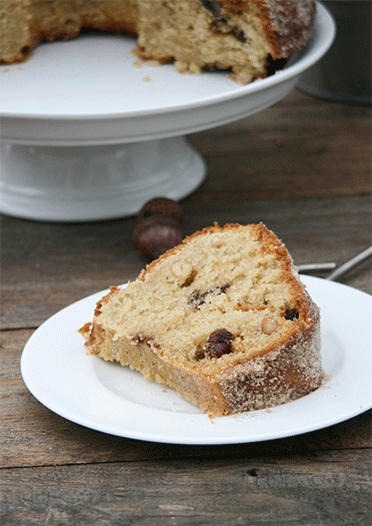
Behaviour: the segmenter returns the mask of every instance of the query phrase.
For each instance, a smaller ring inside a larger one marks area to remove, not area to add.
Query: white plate
[[[372,362],[372,327],[371,322],[372,296],[344,285],[304,275],[302,280],[321,309],[322,317],[322,348],[324,368],[329,378],[318,390],[296,401],[267,410],[255,411],[238,415],[211,419],[176,394],[172,389],[144,380],[140,374],[118,365],[107,363],[96,357],[86,355],[82,337],[75,331],[91,319],[95,305],[106,291],[92,295],[73,304],[54,315],[36,330],[24,348],[21,360],[21,373],[27,387],[40,402],[56,413],[67,419],[92,429],[119,436],[157,442],[187,444],[226,444],[256,442],[296,435],[330,426],[356,416],[372,407],[372,384],[371,380]]]

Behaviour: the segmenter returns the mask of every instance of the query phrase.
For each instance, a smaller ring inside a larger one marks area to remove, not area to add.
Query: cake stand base
[[[196,189],[204,179],[206,170],[205,163],[201,156],[188,145],[184,137],[174,137],[165,139],[115,145],[83,146],[31,146],[8,144],[1,144],[0,212],[9,215],[29,219],[47,221],[88,221],[112,219],[136,214],[144,203],[154,197],[164,196],[178,201]]]

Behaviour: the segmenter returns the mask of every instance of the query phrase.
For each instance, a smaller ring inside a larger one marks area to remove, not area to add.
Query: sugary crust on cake
[[[265,355],[256,357],[252,360],[245,363],[238,364],[225,372],[220,381],[220,387],[223,395],[225,407],[224,412],[228,414],[256,409],[262,409],[276,406],[301,397],[316,389],[321,385],[323,378],[321,359],[319,351],[320,347],[320,322],[318,309],[312,306],[314,324],[305,328],[302,334],[294,335],[288,342],[278,346],[275,350],[268,351]]]
[[[115,361],[140,371],[144,377],[173,387],[185,398],[213,416],[227,415],[249,410],[271,407],[300,397],[319,387],[323,378],[320,350],[320,323],[319,310],[300,281],[288,251],[275,235],[261,224],[243,226],[234,223],[221,228],[216,224],[186,238],[182,244],[169,251],[144,269],[138,278],[125,289],[111,288],[110,292],[97,303],[92,324],[86,324],[80,331],[85,338],[88,351],[106,360]],[[226,328],[233,336],[229,351],[217,357],[206,353],[205,338],[214,331]],[[179,280],[168,279],[174,265],[181,261],[193,264],[193,272]],[[208,254],[214,252],[204,268],[200,265],[197,253],[204,245]],[[239,297],[239,291],[244,289],[247,281],[252,289],[251,303]],[[231,261],[237,262],[236,255],[244,251],[243,263],[237,263],[238,271],[235,276]],[[274,329],[265,332],[264,323],[267,318],[274,320]],[[221,267],[229,276],[230,281],[221,286]],[[258,300],[253,297],[255,289],[259,289]],[[246,239],[246,247],[240,245],[242,239]],[[158,309],[160,300],[160,310],[154,314],[150,311]],[[249,260],[248,253],[252,253],[252,265]],[[232,255],[229,263],[229,249]]]
[[[296,51],[305,44],[309,37],[313,26],[316,10],[315,2],[311,0],[254,0],[260,8],[263,15],[263,21],[266,33],[272,45],[273,51],[272,59],[289,58]]]

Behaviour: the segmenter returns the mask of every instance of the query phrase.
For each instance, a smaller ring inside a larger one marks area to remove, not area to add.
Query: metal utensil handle
[[[316,263],[302,264],[296,265],[297,270],[301,273],[305,272],[320,271],[328,271],[332,270],[336,267],[336,263],[334,262],[327,262],[325,263]]]
[[[339,267],[329,274],[326,279],[329,280],[335,280],[348,271],[357,265],[365,260],[372,255],[372,246],[365,250],[344,263]]]

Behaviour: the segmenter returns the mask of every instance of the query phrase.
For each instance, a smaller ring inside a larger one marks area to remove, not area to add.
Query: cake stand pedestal
[[[85,221],[107,219],[135,214],[145,202],[156,196],[166,196],[175,200],[180,199],[192,192],[203,180],[205,173],[205,162],[187,143],[183,136],[137,143],[91,146],[33,146],[9,144],[2,144],[1,209],[3,213],[36,220],[73,221]]]
[[[312,36],[307,46],[294,57],[285,69],[270,77],[245,86],[237,85],[225,73],[212,73],[197,75],[180,75],[171,64],[157,67],[138,62],[132,53],[136,43],[129,38],[104,35],[86,35],[69,42],[55,42],[38,46],[26,63],[0,67],[1,165],[0,194],[0,212],[21,218],[49,221],[90,221],[115,218],[136,214],[142,205],[151,198],[162,196],[178,200],[195,190],[205,178],[206,168],[203,158],[184,139],[187,134],[225,124],[257,112],[277,102],[292,90],[301,74],[324,55],[333,41],[335,28],[332,18],[324,7],[318,4],[316,20]]]

